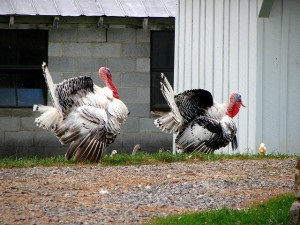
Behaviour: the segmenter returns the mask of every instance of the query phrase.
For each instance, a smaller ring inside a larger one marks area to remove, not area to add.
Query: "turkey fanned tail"
[[[171,112],[162,117],[159,118],[154,121],[154,124],[158,127],[163,131],[166,132],[177,132],[179,127],[181,127],[183,123],[183,119],[180,113],[174,97],[175,97],[172,87],[166,77],[162,72],[161,74],[161,83],[160,81],[161,87],[161,91],[163,95],[171,109]]]
[[[201,116],[196,118],[193,122],[191,122],[187,128],[180,132],[175,141],[177,148],[182,149],[186,152],[191,152],[198,151],[206,153],[212,153],[216,150],[222,147],[226,146],[231,142],[234,149],[238,148],[235,134],[236,132],[236,128],[234,123],[230,117],[225,116],[220,122],[214,119],[205,116]]]
[[[72,142],[66,154],[66,160],[70,160],[73,155],[75,155],[74,160],[76,162],[83,162],[88,161],[92,162],[93,161],[98,162],[101,158],[108,143],[114,142],[113,141],[116,135],[110,135],[108,134],[103,126],[99,126],[98,128],[91,130],[87,136],[81,139]]]

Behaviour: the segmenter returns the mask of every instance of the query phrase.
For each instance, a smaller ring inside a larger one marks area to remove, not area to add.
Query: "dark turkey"
[[[155,120],[154,124],[164,132],[172,132],[178,134],[175,140],[176,148],[186,152],[201,151],[199,152],[211,153],[220,148],[232,143],[232,147],[235,151],[238,145],[236,136],[237,128],[232,118],[239,112],[240,106],[244,106],[241,99],[241,95],[236,92],[231,93],[230,97],[230,101],[228,105],[217,103],[213,98],[209,91],[202,89],[198,89],[188,90],[176,95],[164,74],[161,74],[161,89],[162,93],[170,107],[171,111],[165,115]]]

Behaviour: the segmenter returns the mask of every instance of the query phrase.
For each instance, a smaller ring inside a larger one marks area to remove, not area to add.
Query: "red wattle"
[[[107,86],[111,89],[113,93],[113,97],[119,99],[120,98],[117,90],[114,84],[111,79],[108,79],[107,82]]]
[[[240,102],[236,102],[232,107],[229,111],[228,109],[227,115],[232,118],[238,114],[241,103]]]

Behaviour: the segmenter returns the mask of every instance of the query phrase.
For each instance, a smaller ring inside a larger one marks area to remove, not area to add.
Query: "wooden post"
[[[294,194],[296,199],[297,199],[292,205],[290,209],[290,211],[291,221],[296,224],[300,224],[300,159],[297,160],[297,161],[295,177],[295,181]]]

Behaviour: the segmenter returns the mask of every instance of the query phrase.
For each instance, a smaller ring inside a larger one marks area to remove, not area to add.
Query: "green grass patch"
[[[237,210],[225,208],[218,210],[211,210],[192,213],[187,213],[178,215],[170,216],[163,218],[154,218],[147,223],[147,225],[188,225],[192,224],[195,225],[199,224],[214,225],[234,225],[238,224],[265,225],[287,225],[294,224],[290,220],[290,214],[289,210],[291,206],[295,199],[292,194],[287,194],[285,195],[281,195],[275,198],[269,200],[263,203],[258,205],[254,205],[247,209],[241,210]]]
[[[122,153],[113,155],[112,158],[109,153],[102,158],[101,165],[106,166],[113,166],[120,165],[118,166],[135,165],[147,165],[163,163],[182,162],[209,161],[239,160],[281,159],[290,158],[296,158],[296,156],[292,156],[281,154],[260,155],[260,154],[252,155],[254,154],[208,154],[200,153],[196,152],[192,154],[188,154],[186,153],[173,155],[171,151],[160,152],[151,154],[143,152],[139,152],[134,155]],[[65,166],[76,165],[72,160],[68,161],[62,156],[58,156],[54,157],[33,157],[15,158],[9,157],[0,159],[0,168],[19,168],[38,167],[61,166]],[[89,163],[80,163],[79,165],[87,164],[88,165],[99,165],[96,163],[91,162]]]
[[[64,156],[57,156],[55,157],[31,157],[15,158],[9,157],[0,159],[0,168],[21,168],[40,167],[61,166],[75,165],[73,161],[67,161]]]

